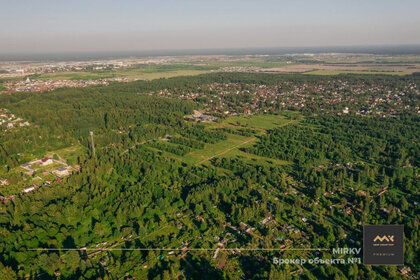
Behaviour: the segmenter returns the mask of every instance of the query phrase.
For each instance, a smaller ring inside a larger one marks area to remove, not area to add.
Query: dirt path
[[[253,136],[252,138],[245,141],[235,146],[225,150],[224,151],[212,156],[205,159],[197,163],[196,165],[202,164],[203,163],[214,158],[227,153],[241,146],[249,143],[256,140],[255,136],[254,138]]]
[[[135,148],[139,145],[145,144],[146,143],[150,141],[153,141],[151,140],[147,140],[140,142],[136,142],[135,144],[128,148],[119,155],[121,156],[127,153],[131,150]]]
[[[139,236],[129,239],[125,239],[122,241],[118,241],[115,243],[107,247],[99,248],[92,248],[98,250],[88,254],[88,257],[91,257],[95,255],[108,250],[116,247],[117,246],[121,245],[128,241],[132,242],[133,241],[137,239],[143,239],[164,229],[168,227],[170,225],[164,225],[158,229],[144,236]]]

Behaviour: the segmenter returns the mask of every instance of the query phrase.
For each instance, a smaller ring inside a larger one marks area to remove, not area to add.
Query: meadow
[[[271,129],[288,124],[291,120],[286,117],[287,116],[281,115],[275,115],[265,114],[263,115],[254,115],[246,116],[248,115],[236,116],[232,116],[228,118],[225,122],[229,124],[234,125],[250,128],[259,129],[265,129],[263,130]],[[298,116],[297,114],[294,116]]]
[[[241,148],[253,145],[260,135],[264,135],[268,130],[287,125],[297,124],[303,117],[295,113],[286,113],[281,115],[268,114],[241,116],[231,116],[219,123],[207,123],[205,130],[215,130],[229,128],[233,133],[227,133],[227,138],[213,143],[206,143],[203,149],[194,149],[182,156],[178,155],[152,147],[146,143],[146,147],[155,150],[159,150],[162,155],[179,160],[186,163],[195,165],[208,164],[211,160],[222,156],[226,158],[234,158],[238,157],[247,162],[257,162],[261,164],[277,164],[281,165],[288,164],[290,162],[269,158],[259,156],[242,151]],[[254,132],[247,136],[236,134],[245,128]],[[174,146],[178,146],[178,144],[168,143],[165,145]],[[165,141],[161,139],[160,141]]]

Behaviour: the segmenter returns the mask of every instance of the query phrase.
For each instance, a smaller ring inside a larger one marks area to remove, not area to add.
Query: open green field
[[[211,70],[180,70],[164,72],[146,72],[142,70],[138,69],[129,70],[110,72],[73,72],[50,74],[45,74],[38,76],[33,77],[34,79],[45,80],[88,80],[110,78],[124,78],[139,79],[150,80],[162,78],[168,78],[180,76],[189,76],[202,74],[209,73]]]
[[[415,55],[395,55],[391,56],[385,55],[360,54],[354,54],[349,53],[345,54],[325,55],[317,57],[318,61],[322,61],[324,63],[332,63],[336,64],[337,63],[349,64],[364,63],[385,63],[389,64],[390,63],[394,64],[405,63],[420,63],[420,57]]]
[[[84,154],[88,151],[86,151],[84,146],[80,145],[74,145],[65,148],[53,151],[48,152],[45,156],[52,156],[56,155],[58,156],[60,161],[64,160],[67,164],[72,165],[76,164],[77,162],[77,158],[83,154]]]
[[[316,70],[312,71],[305,72],[302,74],[311,75],[330,75],[349,74],[353,74],[374,75],[379,75],[377,74],[384,75],[396,75],[400,76],[409,75],[413,73],[413,71],[394,71],[396,72],[388,71],[368,71],[338,70]]]
[[[270,129],[288,124],[291,120],[281,115],[271,115],[268,114],[264,115],[252,115],[248,116],[244,115],[240,116],[232,116],[228,118],[225,122],[232,125],[240,126],[248,128],[259,129],[267,130]]]
[[[260,156],[253,154],[244,152],[239,149],[241,148],[254,145],[254,141],[245,144],[235,149],[230,150],[222,155],[224,156],[222,157],[229,158],[239,158],[244,161],[250,163],[257,163],[260,165],[270,165],[274,164],[279,165],[285,165],[292,164],[291,162],[285,161],[278,159],[271,158]]]
[[[162,78],[169,78],[179,76],[189,76],[202,74],[217,70],[217,68],[212,66],[201,66],[193,65],[175,64],[173,65],[137,65],[130,67],[122,68],[115,70],[100,70],[69,72],[65,72],[51,73],[31,76],[32,79],[47,80],[51,79],[54,80],[87,80],[92,79],[115,78],[122,78],[139,79],[150,80]]]
[[[256,138],[254,136],[250,137],[246,137],[232,134],[228,134],[227,140],[219,141],[213,144],[206,144],[204,149],[196,149],[190,152],[183,156],[175,155],[166,151],[159,150],[156,148],[147,146],[147,147],[156,151],[161,151],[162,155],[182,161],[188,164],[194,165],[195,164],[201,164],[214,158],[228,153],[232,153],[232,151],[239,151],[239,148],[244,146],[248,143],[252,143]],[[171,143],[169,145],[177,145]]]
[[[238,135],[229,134],[227,140],[220,141],[214,144],[206,144],[204,150],[196,150],[187,154],[184,158],[187,162],[191,162],[195,164],[201,164],[216,157],[222,156],[229,152],[236,151],[241,147],[256,140],[256,137],[246,137]]]
[[[246,60],[224,61],[208,61],[202,64],[180,64],[158,65],[135,65],[131,67],[127,67],[114,70],[100,70],[84,71],[64,72],[50,73],[31,76],[31,79],[44,80],[85,80],[111,78],[125,78],[150,80],[162,78],[168,78],[180,76],[190,76],[208,73],[216,71],[223,67],[255,67],[270,68],[287,66],[286,62],[269,61],[265,61],[261,59],[248,59]]]
[[[219,67],[252,67],[269,68],[282,67],[290,65],[288,64],[284,61],[268,61],[261,59],[247,59],[245,60],[223,61],[211,61],[207,62],[208,67],[209,66],[221,68]]]
[[[31,77],[31,79],[42,80],[87,80],[94,79],[109,78],[116,77],[114,74],[110,73],[101,72],[97,72],[91,71],[93,72],[67,72],[51,73],[39,75],[35,75]]]
[[[271,164],[284,165],[290,163],[285,161],[263,157],[241,151],[241,147],[252,146],[257,139],[259,135],[265,134],[267,130],[286,125],[298,123],[302,116],[292,112],[287,115],[273,115],[269,114],[263,115],[239,116],[229,117],[221,123],[215,123],[207,124],[206,130],[225,128],[240,130],[244,128],[252,128],[256,132],[249,136],[227,133],[227,139],[219,141],[215,143],[206,143],[203,149],[195,149],[183,156],[175,155],[168,152],[159,150],[163,155],[194,165],[205,164],[212,159],[220,157],[232,158],[239,157],[245,161],[263,164]],[[158,150],[157,148],[147,146],[151,149]],[[172,146],[177,144],[168,143]]]
[[[5,88],[0,82],[0,91],[7,90],[7,88]]]

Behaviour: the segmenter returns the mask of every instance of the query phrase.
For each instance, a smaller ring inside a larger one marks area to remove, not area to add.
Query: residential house
[[[53,171],[56,175],[60,177],[64,177],[69,175],[69,170],[65,167],[61,167]]]
[[[32,191],[37,188],[37,185],[32,185],[28,186],[24,188],[24,192],[27,193]]]
[[[52,164],[53,164],[53,160],[51,158],[47,157],[46,157],[41,160],[41,164],[42,166],[46,166]]]

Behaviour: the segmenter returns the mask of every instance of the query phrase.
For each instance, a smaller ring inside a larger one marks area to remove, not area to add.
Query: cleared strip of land
[[[197,163],[197,164],[201,164],[214,158],[220,156],[229,152],[230,151],[253,141],[257,139],[254,137],[252,137],[252,138],[245,141],[237,145],[226,150],[222,152],[207,158]]]

